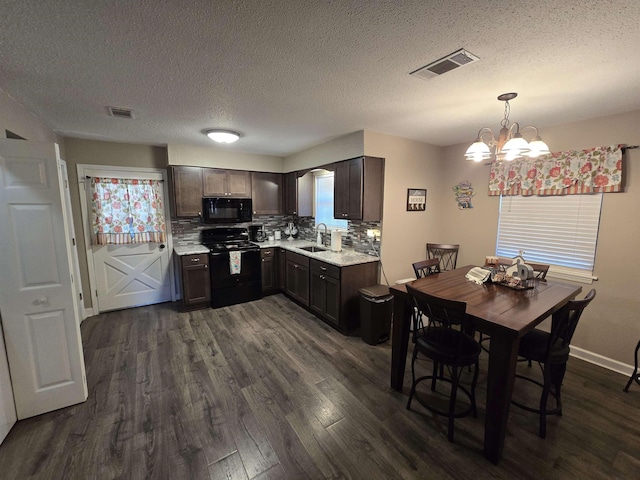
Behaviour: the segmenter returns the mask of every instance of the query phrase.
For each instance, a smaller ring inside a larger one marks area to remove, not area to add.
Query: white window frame
[[[549,264],[550,268],[547,277],[589,284],[598,279],[593,275],[602,202],[602,194],[551,196],[501,196],[499,211],[499,219],[496,243],[496,256],[514,258],[522,249],[525,260],[537,263]]]
[[[316,209],[317,205],[317,183],[319,179],[329,177],[334,177],[334,172],[328,171],[321,172],[314,172],[314,179],[313,210],[315,221],[316,226],[320,223],[318,218]],[[345,233],[348,232],[348,220],[334,219],[331,220],[335,222],[341,222],[339,223],[334,223],[324,222],[329,230],[337,230]]]

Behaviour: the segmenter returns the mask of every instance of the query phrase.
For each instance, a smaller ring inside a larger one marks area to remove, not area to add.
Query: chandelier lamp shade
[[[229,130],[215,129],[210,129],[204,133],[212,140],[218,143],[224,144],[228,144],[233,143],[240,138],[240,134],[234,131]]]
[[[526,157],[533,158],[550,153],[549,147],[541,138],[536,127],[529,125],[521,129],[518,122],[509,123],[510,107],[509,101],[517,97],[517,92],[500,94],[497,99],[505,102],[504,118],[501,122],[501,127],[497,139],[490,127],[484,127],[479,130],[476,140],[466,151],[465,156],[468,160],[479,162],[491,159],[498,160],[512,161],[519,158]],[[530,141],[526,140],[521,133],[527,130],[533,130],[533,135]]]

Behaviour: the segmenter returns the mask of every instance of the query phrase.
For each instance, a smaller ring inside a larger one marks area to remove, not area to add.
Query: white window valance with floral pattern
[[[588,150],[553,153],[533,159],[525,158],[510,162],[498,161],[492,163],[490,172],[489,189],[489,196],[508,195],[558,195],[619,192],[623,191],[622,178],[622,145],[593,148]]]
[[[94,244],[114,244],[147,243],[154,242],[161,243],[166,241],[166,228],[162,198],[162,185],[160,181],[153,180],[111,178],[92,177],[91,183],[92,225]]]

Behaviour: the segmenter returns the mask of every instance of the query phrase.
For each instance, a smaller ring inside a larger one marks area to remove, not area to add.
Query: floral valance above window
[[[508,195],[557,195],[618,192],[622,192],[622,145],[617,145],[580,151],[569,151],[549,154],[535,159],[525,158],[510,162],[498,161],[492,163],[489,182],[489,196]]]
[[[162,198],[162,183],[156,180],[121,179],[117,178],[96,178],[91,178],[92,220],[93,239],[95,244],[114,244],[147,243],[154,242],[161,243],[166,241],[166,228]]]

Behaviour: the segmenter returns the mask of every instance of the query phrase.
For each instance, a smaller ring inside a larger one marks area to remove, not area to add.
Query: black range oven
[[[211,306],[215,308],[255,300],[261,298],[261,269],[260,248],[248,241],[248,233],[246,228],[236,227],[219,227],[202,231],[202,244],[209,248],[210,253],[209,264],[211,280]]]

